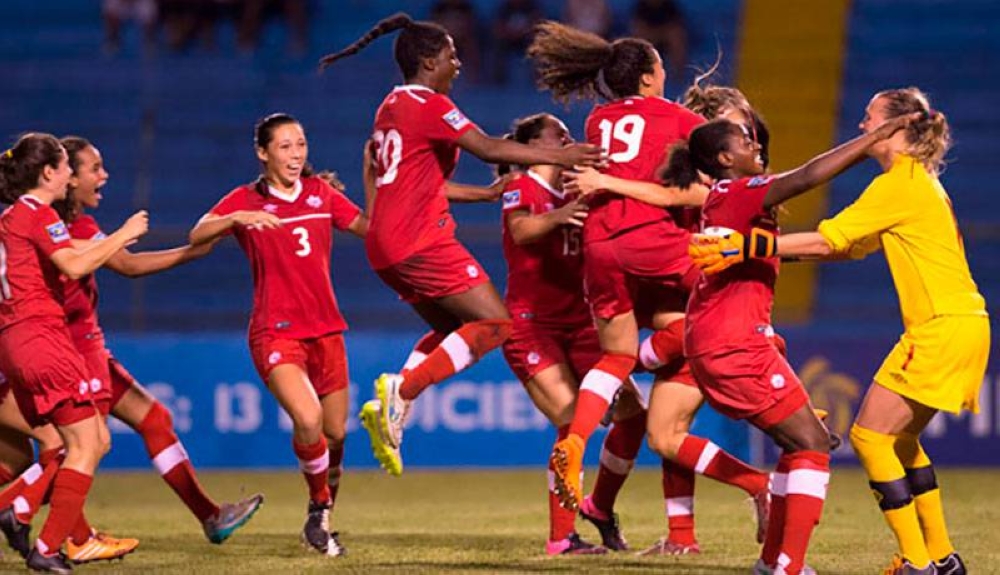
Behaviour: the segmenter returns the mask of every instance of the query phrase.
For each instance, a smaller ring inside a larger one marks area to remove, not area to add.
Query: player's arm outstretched
[[[76,280],[90,274],[103,265],[117,253],[133,243],[148,231],[148,213],[142,210],[133,215],[117,230],[102,240],[95,241],[84,247],[72,247],[53,252],[50,257],[52,261],[61,272],[71,279]]]
[[[588,205],[578,198],[557,209],[541,214],[533,215],[526,209],[519,209],[510,211],[505,214],[506,225],[515,244],[520,245],[532,243],[539,240],[560,226],[567,225],[578,227],[582,227],[587,216]]]
[[[201,218],[189,234],[189,241],[192,246],[196,246],[216,240],[237,226],[264,228],[277,228],[282,224],[277,216],[264,211],[237,211],[226,215],[207,214]]]
[[[692,183],[689,187],[666,186],[651,182],[624,179],[602,173],[593,168],[580,166],[573,172],[563,172],[565,190],[586,197],[604,191],[624,196],[659,207],[699,207],[703,205],[710,189],[701,182]]]
[[[492,137],[475,128],[461,135],[457,140],[460,147],[487,163],[504,163],[518,165],[536,165],[540,164],[557,165],[570,168],[579,165],[597,165],[603,161],[603,153],[599,147],[593,145],[580,143],[570,144],[561,148],[546,148],[529,146],[509,139]]]

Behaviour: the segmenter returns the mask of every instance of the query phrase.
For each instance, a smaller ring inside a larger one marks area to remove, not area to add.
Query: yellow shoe
[[[567,510],[578,511],[582,498],[581,478],[582,474],[582,461],[585,444],[582,438],[577,435],[573,434],[566,438],[556,443],[550,456],[550,463],[554,471],[555,493],[560,501],[560,506]]]
[[[392,476],[401,476],[403,469],[403,463],[399,447],[394,447],[384,438],[380,421],[382,417],[380,400],[374,399],[365,402],[359,415],[362,425],[369,434],[372,452],[383,468]]]
[[[81,545],[74,544],[71,539],[67,539],[65,546],[67,559],[77,564],[87,563],[94,561],[118,559],[135,551],[139,545],[139,540],[132,538],[117,538],[95,531],[91,537]]]

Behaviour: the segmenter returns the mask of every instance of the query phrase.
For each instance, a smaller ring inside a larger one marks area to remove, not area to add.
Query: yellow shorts
[[[878,384],[903,396],[924,405],[957,414],[964,409],[977,413],[979,409],[979,391],[984,379],[990,348],[990,333],[989,318],[985,315],[949,315],[937,317],[907,330],[885,360],[874,378]]]

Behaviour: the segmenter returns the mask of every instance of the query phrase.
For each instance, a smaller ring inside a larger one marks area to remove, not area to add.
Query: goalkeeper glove
[[[689,245],[689,254],[695,264],[707,274],[711,275],[722,271],[749,258],[766,258],[774,256],[777,250],[777,239],[773,232],[759,228],[752,228],[748,237],[736,231],[723,228],[708,228],[704,234],[694,234]]]

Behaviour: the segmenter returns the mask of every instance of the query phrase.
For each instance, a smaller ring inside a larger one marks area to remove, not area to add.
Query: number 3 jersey
[[[662,98],[633,96],[595,107],[587,118],[585,126],[586,139],[589,143],[601,146],[609,156],[609,164],[602,172],[619,178],[659,183],[659,169],[665,165],[671,146],[687,138],[693,129],[704,122],[703,118],[679,105]],[[662,208],[616,194],[605,192],[588,201],[591,209],[584,231],[586,242],[599,241],[651,222],[670,219],[669,213]]]
[[[266,335],[283,339],[306,339],[346,330],[347,326],[339,310],[332,286],[330,274],[330,261],[332,246],[332,228],[345,230],[361,213],[358,207],[342,194],[317,177],[304,177],[299,180],[291,194],[286,195],[264,184],[252,184],[239,187],[220,200],[208,213],[223,216],[239,211],[265,211],[278,217],[283,225],[274,229],[258,229],[241,226],[232,227],[232,232],[250,261],[254,286],[253,310],[249,330],[251,339]]]
[[[514,211],[527,211],[533,216],[548,213],[569,203],[573,199],[548,185],[546,181],[531,171],[517,176],[506,185],[502,203],[504,217],[503,234],[503,249],[508,268],[506,303],[512,316],[537,324],[565,326],[577,326],[590,323],[590,312],[583,296],[583,267],[580,228],[568,225],[560,226],[534,242],[521,245],[515,243],[508,227],[507,216]]]
[[[449,98],[422,85],[399,86],[388,94],[377,111],[373,136],[378,167],[376,184],[377,188],[366,245],[369,260],[374,270],[384,269],[405,259],[425,247],[454,236],[455,224],[449,212],[444,182],[452,175],[459,157],[458,137],[477,127],[468,120]]]

